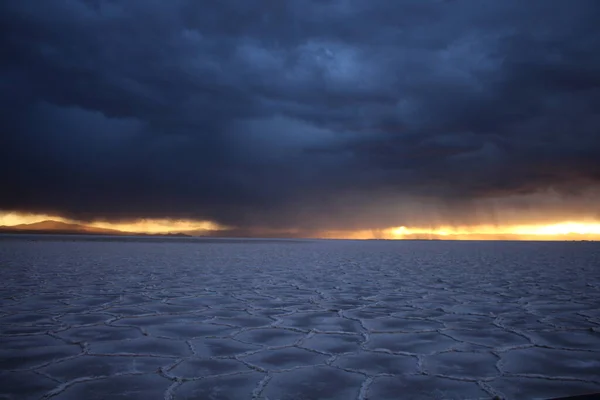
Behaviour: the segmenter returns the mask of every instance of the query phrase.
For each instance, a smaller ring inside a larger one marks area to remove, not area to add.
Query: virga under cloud
[[[369,0],[306,0],[271,2],[174,0],[170,1],[122,0],[3,1],[0,7],[0,124],[1,208],[87,219],[183,218],[205,220],[239,228],[374,229],[403,225],[493,223],[499,218],[510,223],[556,219],[599,219],[600,155],[600,3],[594,0],[454,0]]]

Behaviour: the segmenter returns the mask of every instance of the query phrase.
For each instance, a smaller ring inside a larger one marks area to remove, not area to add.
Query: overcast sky
[[[600,0],[306,0],[256,1],[240,0],[7,0],[0,2],[0,180],[2,209],[55,214],[80,219],[193,218],[246,228],[356,229],[439,223],[464,223],[600,217]]]

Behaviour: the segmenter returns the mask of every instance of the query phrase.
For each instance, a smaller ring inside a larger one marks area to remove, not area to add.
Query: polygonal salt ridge
[[[212,319],[217,318],[233,318],[240,317],[238,318],[249,317],[253,317],[257,316],[253,311],[252,307],[241,307],[239,308],[208,308],[207,310],[200,312],[204,315]]]
[[[237,357],[236,358],[252,368],[262,371],[283,371],[298,368],[319,365],[328,365],[332,360],[331,355],[304,348],[293,346],[284,346],[282,347],[269,347],[259,351]]]
[[[117,398],[124,393],[133,398],[152,398],[158,393],[166,393],[172,384],[170,380],[155,374],[137,374],[125,373],[105,376],[80,377],[60,385],[53,390],[45,394],[44,398],[49,398],[61,400],[91,398]]]
[[[41,335],[18,335],[0,336],[0,350],[5,350],[9,349],[18,350],[26,350],[32,348],[48,347],[66,345],[78,345],[73,342],[51,333],[45,333]]]
[[[572,350],[563,350],[539,348],[531,348],[514,350],[502,354],[498,366],[504,375],[509,375],[529,377],[537,377],[551,379],[558,379],[568,381],[582,381],[600,383],[600,378],[597,372],[600,368],[600,360],[597,353]],[[546,374],[541,374],[537,371],[550,371]]]
[[[106,307],[110,307],[118,302],[118,296],[98,296],[93,295],[87,296],[80,294],[81,297],[70,298],[68,304],[72,306],[82,306],[91,308],[96,309],[100,309]]]
[[[403,311],[398,311],[394,310],[390,315],[394,317],[405,319],[428,320],[436,320],[436,318],[449,314],[441,308],[421,308],[417,307],[417,308],[411,310]]]
[[[362,375],[341,370],[337,368],[325,366],[317,366],[305,368],[297,368],[272,374],[272,378],[264,388],[260,394],[266,398],[280,398],[284,394],[292,398],[332,398],[346,399],[357,398],[359,394],[363,383],[365,379]]]
[[[107,313],[103,313],[89,312],[91,313],[77,314],[67,314],[56,317],[59,321],[71,327],[89,326],[96,325],[101,325],[110,321],[114,321],[115,317],[112,315]]]
[[[517,399],[540,398],[548,399],[552,398],[563,397],[596,393],[600,391],[600,384],[588,382],[557,380],[542,378],[515,376],[503,376],[484,384],[492,389],[499,398],[506,399]]]
[[[138,327],[120,326],[109,325],[103,324],[104,325],[73,327],[66,330],[56,333],[56,336],[64,339],[73,343],[78,343],[94,341],[94,342],[111,341],[137,338],[144,336],[143,332]]]
[[[277,327],[271,327],[267,328],[261,328],[245,329],[234,335],[233,338],[241,342],[246,343],[259,345],[265,347],[272,347],[291,346],[299,343],[309,332],[303,331],[298,329]]]
[[[445,335],[455,340],[472,344],[489,347],[495,350],[500,351],[518,346],[530,345],[532,342],[528,337],[516,332],[507,330],[500,328],[488,329],[483,331],[475,330],[456,329],[443,331]]]
[[[408,292],[399,292],[393,291],[395,292],[384,292],[379,294],[376,298],[378,303],[382,303],[389,304],[387,303],[396,304],[407,304],[417,299],[422,300],[421,296],[416,296],[412,293]],[[430,295],[432,293],[427,293]]]
[[[85,355],[67,359],[59,360],[41,368],[36,371],[59,382],[63,383],[75,380],[82,376],[93,377],[123,375],[124,374],[142,374],[153,373],[161,368],[171,366],[175,361],[170,358],[152,357],[134,354],[126,355],[112,355],[108,356],[96,355]]]
[[[152,297],[147,293],[138,291],[123,293],[119,295],[117,300],[113,303],[120,306],[137,306],[145,304],[153,301]]]
[[[479,330],[493,328],[494,326],[494,321],[498,318],[493,316],[472,315],[456,314],[446,314],[432,319],[442,324],[446,329],[472,329]]]
[[[296,311],[291,311],[283,308],[273,307],[257,307],[250,305],[245,311],[251,315],[268,317],[276,321],[278,316],[289,315],[293,314]]]
[[[380,375],[400,375],[410,373],[419,373],[419,361],[416,356],[400,355],[366,350],[350,354],[342,354],[337,356],[331,364],[333,366],[348,371],[362,374],[372,377]]]
[[[232,358],[245,355],[252,354],[265,348],[264,346],[242,342],[233,338],[206,338],[202,339],[190,340],[189,344],[195,356],[207,358]]]
[[[500,315],[508,313],[518,312],[521,307],[516,304],[502,304],[488,303],[472,304],[467,303],[463,304],[458,304],[450,306],[441,306],[447,314],[454,314],[488,316],[494,317]]]
[[[462,343],[461,341],[454,339],[440,332],[415,332],[411,333],[378,333],[370,334],[368,339],[363,347],[366,350],[387,352],[391,354],[408,355],[415,355],[432,354],[447,350],[454,349],[457,345]]]
[[[589,318],[583,315],[575,313],[570,313],[568,314],[563,314],[553,315],[547,316],[540,318],[540,322],[546,324],[549,329],[587,329],[596,325],[590,322]]]
[[[44,394],[57,386],[61,383],[36,371],[18,372],[0,371],[0,398],[12,399],[13,398],[25,399],[30,398],[41,398]]]
[[[120,319],[122,318],[135,317],[151,316],[156,314],[156,312],[152,310],[146,309],[140,306],[131,306],[115,305],[102,310],[103,313],[111,315]]]
[[[336,354],[353,353],[358,352],[366,342],[368,340],[368,336],[363,334],[331,333],[320,333],[310,332],[296,344],[299,347],[308,349],[326,354],[332,355]]]
[[[451,351],[434,354],[423,357],[423,371],[429,374],[439,376],[455,379],[470,381],[479,381],[492,379],[502,374],[498,364],[500,356],[491,352],[463,352]]]
[[[41,306],[38,304],[34,304],[23,301],[21,302],[12,302],[2,305],[3,312],[9,315],[17,315],[21,313],[49,312],[54,309],[50,306]]]
[[[344,309],[351,308],[361,307],[366,304],[373,303],[377,301],[371,297],[372,292],[372,288],[365,288],[361,283],[359,285],[349,289],[347,293],[344,294],[336,293],[333,297],[317,289],[314,291],[319,300],[323,301],[325,305],[334,304],[342,305]]]
[[[295,328],[307,331],[336,332],[361,333],[363,329],[359,322],[351,319],[340,317],[337,312],[325,311],[309,312],[299,312],[290,316],[278,317],[281,321],[278,326]]]
[[[53,332],[57,332],[68,329],[68,326],[57,326],[53,327],[41,326],[20,326],[9,325],[5,326],[0,326],[0,342],[2,337],[34,336],[45,335]]]
[[[200,296],[171,298],[163,303],[174,306],[194,307],[197,309],[208,309],[209,307],[217,305],[236,304],[237,302],[225,296],[209,296],[204,295]]]
[[[238,327],[208,322],[205,318],[196,316],[187,315],[178,315],[160,314],[160,315],[137,317],[130,317],[121,319],[112,323],[113,326],[134,327],[138,329],[147,335],[151,335],[157,337],[183,340],[204,337],[222,337],[231,335],[238,331]]]
[[[445,327],[443,323],[430,320],[403,319],[394,317],[382,317],[378,318],[362,321],[363,324],[370,333],[387,333],[396,332],[400,333],[415,332],[434,332]]]
[[[84,351],[81,346],[62,344],[63,345],[44,346],[22,349],[16,354],[13,348],[4,348],[0,349],[0,369],[4,371],[32,371],[46,366],[61,360],[65,360],[83,355]]]
[[[595,320],[600,320],[600,309],[598,308],[593,308],[591,309],[583,310],[576,312],[579,314],[587,317],[597,319]]]
[[[250,328],[267,327],[272,325],[278,320],[267,317],[254,316],[249,314],[245,316],[225,317],[215,317],[208,320],[212,323],[242,328]]]
[[[215,358],[189,357],[181,360],[162,370],[163,375],[170,379],[177,380],[195,380],[218,376],[233,375],[248,372],[259,369],[253,366],[249,365],[245,362],[236,358]]]
[[[174,382],[170,388],[165,393],[165,399],[191,398],[198,399],[208,399],[216,395],[228,399],[243,399],[258,398],[271,377],[263,373],[256,371],[249,370],[248,372],[208,377],[196,380],[185,380]]]
[[[539,300],[535,302],[532,301],[526,304],[524,308],[530,313],[538,315],[543,318],[549,315],[552,315],[564,313],[568,313],[585,312],[581,309],[586,307],[578,303],[561,301],[562,302],[552,302],[549,300]]]
[[[19,313],[11,314],[0,317],[0,326],[52,326],[56,324],[56,321],[53,320],[50,315],[34,312],[30,312],[28,313]]]
[[[189,344],[184,341],[151,337],[143,337],[139,338],[125,340],[100,342],[98,343],[93,342],[88,345],[90,355],[104,355],[108,356],[127,355],[132,355],[152,357],[175,358],[185,357],[193,355],[193,351]]]
[[[538,347],[563,350],[571,350],[586,351],[600,353],[600,348],[598,344],[600,340],[600,331],[597,331],[593,329],[579,330],[571,330],[567,331],[563,330],[545,331],[529,332],[528,335],[532,341]]]
[[[525,312],[514,313],[509,313],[501,315],[494,320],[494,325],[503,329],[511,331],[517,331],[523,334],[527,334],[525,332],[548,329],[549,325],[540,322],[540,317],[536,315]]]

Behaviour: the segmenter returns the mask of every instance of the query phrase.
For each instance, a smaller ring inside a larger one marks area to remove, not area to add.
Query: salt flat
[[[600,244],[585,242],[426,242],[150,239],[7,236],[0,238],[0,398],[5,399],[368,399],[532,399],[600,392]]]

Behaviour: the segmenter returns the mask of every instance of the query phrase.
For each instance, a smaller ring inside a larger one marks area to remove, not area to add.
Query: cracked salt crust
[[[413,399],[545,398],[600,391],[600,272],[597,267],[600,246],[593,243],[548,244],[506,243],[297,241],[167,242],[26,239],[0,239],[0,266],[4,278],[0,282],[0,396],[22,399],[94,399],[115,398],[140,399],[284,399],[289,398],[396,399],[401,392]],[[471,259],[474,251],[486,255],[487,266],[479,266]]]

